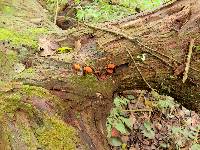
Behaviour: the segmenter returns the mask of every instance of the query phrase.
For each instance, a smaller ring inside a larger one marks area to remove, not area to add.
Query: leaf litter
[[[128,91],[124,91],[122,95],[115,97],[114,102],[114,106],[107,120],[107,130],[108,134],[107,137],[112,150],[116,150],[120,149],[135,150],[148,150],[169,149],[174,150],[178,149],[185,150],[196,150],[200,148],[200,141],[199,137],[200,125],[200,117],[193,111],[187,109],[179,104],[170,96],[160,95],[156,91],[149,92],[142,90],[130,90]]]

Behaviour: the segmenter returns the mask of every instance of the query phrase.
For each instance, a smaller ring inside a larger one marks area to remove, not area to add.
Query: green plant
[[[155,132],[153,128],[152,127],[152,123],[149,121],[145,121],[143,127],[141,127],[143,135],[148,138],[150,139],[154,139],[155,135]]]
[[[129,99],[122,97],[116,97],[114,100],[114,107],[111,111],[109,117],[107,118],[107,122],[106,124],[108,135],[107,135],[110,140],[111,144],[114,145],[119,145],[120,141],[121,140],[115,137],[112,137],[112,130],[113,128],[120,132],[122,134],[126,134],[128,133],[128,129],[131,129],[132,127],[131,121],[130,120],[125,114],[122,110],[123,108],[127,106],[130,101]]]
[[[199,150],[200,148],[200,144],[194,144],[193,146],[192,144],[191,150]]]
[[[54,14],[57,6],[57,2],[58,2],[58,6],[61,7],[67,3],[67,0],[46,0],[47,8],[51,14]]]
[[[162,109],[160,110],[164,109],[171,108],[175,106],[174,99],[173,98],[168,96],[164,96],[162,100],[161,98],[157,103],[158,108]]]
[[[169,0],[153,0],[149,1],[145,0],[122,0],[109,3],[108,1],[104,0],[93,0],[93,2],[88,5],[80,7],[77,7],[77,11],[76,16],[79,21],[85,21],[92,22],[92,23],[108,21],[121,18],[129,15],[137,13],[136,8],[141,10],[142,11],[147,10],[151,10],[159,6],[164,3],[171,1]],[[75,3],[80,3],[78,2],[80,1],[76,0],[77,2]]]
[[[172,132],[171,136],[173,140],[171,141],[174,141],[174,145],[175,144],[177,149],[181,149],[179,148],[181,147],[186,143],[189,141],[195,141],[196,137],[198,137],[198,132],[199,134],[198,126],[197,129],[193,129],[181,127],[177,127],[173,126],[172,128],[171,126],[171,134]],[[197,146],[198,148],[198,144],[196,143],[195,142],[192,146],[194,150]]]

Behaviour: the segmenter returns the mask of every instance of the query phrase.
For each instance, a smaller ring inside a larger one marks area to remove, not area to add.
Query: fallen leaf
[[[76,51],[80,51],[81,47],[81,40],[80,39],[76,41],[75,42],[75,49]]]
[[[146,107],[153,108],[153,102],[145,98],[145,102],[144,103]]]
[[[0,92],[7,92],[13,89],[13,88],[12,84],[8,82],[9,83],[7,83],[0,81]]]
[[[33,18],[29,20],[31,21],[29,22],[31,22],[37,25],[41,24],[43,20],[41,19],[43,18]]]
[[[123,143],[127,143],[129,139],[129,136],[125,135],[121,136],[121,139]]]
[[[25,65],[21,63],[17,63],[14,65],[14,69],[16,73],[20,73],[25,70]]]
[[[134,114],[132,112],[130,116],[130,121],[132,126],[133,128],[133,126],[136,122],[136,118]]]
[[[45,36],[46,37],[43,37],[39,38],[39,48],[43,51],[39,54],[42,56],[44,56],[44,57],[53,55],[56,51],[55,50],[59,48],[59,47],[58,43],[57,43],[51,39]]]
[[[185,64],[181,64],[181,65],[177,67],[174,71],[174,76],[177,76],[184,72],[185,68]]]
[[[122,144],[122,142],[120,138],[111,138],[110,140],[110,144],[113,146],[121,146]]]
[[[112,128],[111,135],[113,137],[119,137],[120,133],[119,132],[116,128]]]

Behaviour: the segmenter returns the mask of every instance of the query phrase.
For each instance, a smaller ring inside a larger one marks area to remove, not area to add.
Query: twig
[[[143,95],[144,97],[144,91],[143,89],[140,93],[140,94],[137,99],[137,101],[135,105],[136,108],[138,104],[139,103],[142,97]],[[135,65],[135,67],[136,67],[136,66]]]
[[[58,14],[58,10],[59,4],[58,0],[56,2],[56,7],[54,20],[54,24],[56,25],[56,22]]]
[[[132,110],[123,110],[121,111],[128,112],[151,112],[153,110],[151,109],[134,109]]]
[[[134,59],[129,50],[126,48],[126,50],[130,56],[135,65],[136,68],[143,80],[150,89],[153,90],[153,88],[151,86],[146,80],[143,76],[141,72]]]
[[[189,48],[189,52],[188,52],[186,65],[183,77],[182,81],[184,84],[187,79],[188,78],[188,74],[190,66],[191,59],[192,51],[194,44],[194,39],[191,39]]]

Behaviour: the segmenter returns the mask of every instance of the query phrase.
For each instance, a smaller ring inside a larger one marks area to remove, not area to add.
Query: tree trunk
[[[59,40],[61,45],[64,43],[75,47],[75,51],[68,54],[50,56],[50,58],[34,56],[31,58],[32,62],[32,66],[35,71],[35,76],[20,78],[25,84],[41,86],[47,89],[64,100],[69,107],[66,119],[70,123],[70,116],[77,111],[81,112],[81,116],[84,126],[79,125],[81,129],[85,131],[83,137],[88,137],[85,142],[89,143],[91,149],[103,149],[106,144],[106,140],[102,140],[105,135],[105,124],[106,118],[112,105],[112,99],[114,94],[133,89],[154,89],[162,93],[170,95],[185,106],[196,111],[200,112],[200,90],[199,86],[200,82],[200,63],[199,59],[200,55],[197,49],[193,47],[193,51],[189,70],[188,77],[185,83],[181,82],[185,66],[191,39],[194,39],[194,47],[200,44],[199,34],[200,28],[200,1],[192,0],[181,0],[162,8],[148,13],[143,13],[125,18],[121,20],[108,23],[104,23],[96,25],[86,24],[80,24],[76,31],[66,37],[65,40]],[[93,69],[93,73],[83,73],[73,68],[73,64],[79,64],[82,66],[89,66]],[[108,72],[107,64],[115,64],[114,72]]]

